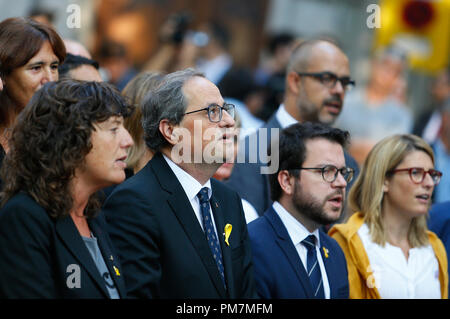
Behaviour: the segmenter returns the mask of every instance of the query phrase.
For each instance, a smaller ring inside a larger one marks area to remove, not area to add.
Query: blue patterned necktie
[[[220,244],[216,235],[210,212],[210,203],[208,195],[208,188],[204,186],[197,195],[199,199],[200,203],[200,209],[202,217],[204,230],[207,238],[208,244],[211,250],[214,259],[217,265],[224,287],[226,288],[224,273],[224,269]]]
[[[316,239],[314,235],[310,235],[301,242],[307,249],[307,273],[312,286],[315,298],[321,299],[325,299],[324,293],[323,282],[320,267],[318,262],[315,244]]]

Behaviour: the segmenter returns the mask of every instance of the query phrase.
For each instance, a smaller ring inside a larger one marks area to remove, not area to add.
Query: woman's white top
[[[368,280],[367,284],[375,286],[378,290],[381,298],[392,299],[437,299],[441,298],[439,275],[439,268],[437,259],[431,245],[422,247],[412,248],[409,251],[409,258],[407,259],[401,249],[388,243],[384,247],[372,242],[368,226],[364,223],[357,232],[362,241],[370,263],[370,268],[366,271],[374,273],[368,278],[373,280]]]

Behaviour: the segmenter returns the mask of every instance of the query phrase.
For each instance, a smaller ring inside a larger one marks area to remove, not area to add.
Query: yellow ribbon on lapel
[[[115,269],[116,276],[120,276],[120,274],[119,269],[115,266],[113,266],[114,271]]]
[[[323,247],[322,247],[324,252],[325,258],[328,258],[329,257],[328,252],[329,252],[327,248]]]
[[[226,242],[227,246],[229,246],[229,242],[228,240],[232,230],[232,225],[230,224],[226,224],[224,229],[225,233],[224,232],[225,238],[225,244]]]

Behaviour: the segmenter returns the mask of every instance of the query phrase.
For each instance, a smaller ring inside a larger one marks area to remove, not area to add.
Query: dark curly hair
[[[69,214],[73,204],[70,185],[76,170],[84,165],[86,156],[92,148],[91,135],[95,123],[104,122],[112,116],[120,116],[127,117],[132,113],[133,109],[114,87],[106,83],[92,82],[84,82],[68,79],[57,82],[49,82],[34,94],[28,105],[19,116],[10,141],[10,150],[3,163],[0,173],[3,183],[3,188],[0,194],[1,207],[18,192],[25,191],[54,218]],[[101,205],[96,196],[91,196],[85,210],[85,217],[93,217]]]

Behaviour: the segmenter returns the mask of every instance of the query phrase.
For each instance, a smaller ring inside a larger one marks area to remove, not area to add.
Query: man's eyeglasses
[[[185,115],[202,111],[207,111],[210,122],[216,123],[222,121],[223,111],[224,109],[234,120],[235,114],[235,104],[225,103],[221,106],[217,104],[212,104],[205,108],[185,113],[184,112]]]
[[[343,176],[347,183],[349,183],[352,181],[354,174],[354,170],[351,168],[347,167],[343,167],[339,169],[336,166],[332,165],[327,165],[323,167],[314,167],[316,168],[306,167],[296,168],[294,169],[303,170],[314,170],[321,171],[322,177],[325,182],[332,183],[336,180],[338,173],[339,173]]]
[[[388,172],[387,174],[390,175],[394,174],[394,173],[407,171],[409,174],[410,178],[412,182],[418,184],[422,183],[427,173],[429,174],[433,181],[434,185],[438,185],[442,176],[442,172],[439,171],[434,169],[430,169],[426,171],[424,168],[414,167],[411,168],[397,169]]]
[[[348,90],[355,86],[355,81],[353,80],[348,76],[339,77],[335,74],[331,72],[326,71],[324,72],[315,73],[301,72],[296,72],[298,75],[303,76],[308,76],[313,77],[319,80],[322,84],[328,88],[334,88],[338,80],[341,82],[342,87],[346,90]]]

